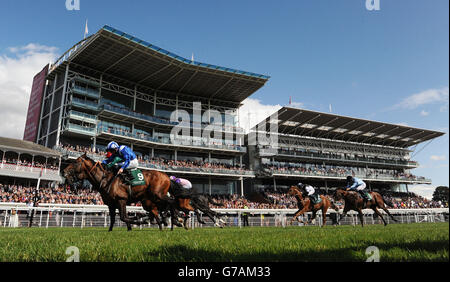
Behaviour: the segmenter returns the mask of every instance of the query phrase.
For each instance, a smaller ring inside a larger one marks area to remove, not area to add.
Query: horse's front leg
[[[303,209],[298,210],[292,219],[291,219],[290,223],[292,226],[292,224],[298,217],[306,212],[306,211],[303,207]],[[303,221],[300,222],[304,223]]]
[[[115,222],[116,211],[116,207],[113,205],[109,205],[108,207],[109,209],[110,223],[109,230],[107,231],[111,232],[113,229]]]
[[[120,219],[127,224],[127,229],[129,225],[129,231],[131,228],[131,224],[139,225],[142,223],[139,221],[130,219],[127,214],[126,209],[126,205],[127,201],[125,200],[119,200],[118,203],[119,209]]]
[[[344,209],[342,215],[340,215],[338,211],[336,214],[337,214],[337,224],[339,225],[341,220],[345,217],[347,216],[347,212],[349,211],[348,209],[344,207]]]
[[[308,224],[311,224],[313,220],[315,220],[317,214],[317,210],[313,210],[312,213],[312,215],[309,221],[308,220]]]

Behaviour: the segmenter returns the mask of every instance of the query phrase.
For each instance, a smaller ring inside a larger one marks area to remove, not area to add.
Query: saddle
[[[315,205],[321,202],[322,200],[322,198],[318,195],[320,194],[314,193],[313,195],[309,196],[310,199],[313,204]]]
[[[372,200],[371,194],[364,190],[362,191],[354,191],[358,193],[356,194],[363,199],[363,201],[367,202]]]

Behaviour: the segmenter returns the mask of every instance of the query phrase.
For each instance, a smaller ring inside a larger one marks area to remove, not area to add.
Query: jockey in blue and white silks
[[[108,144],[106,149],[107,151],[112,153],[110,157],[109,157],[101,163],[108,165],[106,164],[108,164],[112,162],[117,157],[119,157],[124,161],[117,164],[120,168],[117,174],[121,174],[124,170],[130,170],[138,167],[138,161],[136,156],[134,152],[127,146],[123,145],[119,146],[116,142],[113,141]]]
[[[364,201],[371,200],[371,197],[369,193],[366,193],[368,192],[364,190],[366,187],[366,183],[362,180],[358,178],[350,176],[348,176],[347,179],[347,185],[346,187],[347,191],[355,191],[359,192],[362,197],[363,197]]]
[[[360,191],[366,188],[366,185],[364,181],[358,178],[350,176],[348,176],[347,179],[347,187],[346,185],[347,190],[358,191]]]

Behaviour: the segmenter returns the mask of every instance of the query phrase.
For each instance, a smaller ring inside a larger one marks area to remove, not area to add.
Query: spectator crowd
[[[269,163],[263,164],[263,168],[267,171],[282,173],[284,173],[314,175],[333,176],[345,177],[348,175],[354,175],[358,177],[371,178],[390,178],[406,180],[414,180],[423,179],[423,177],[418,177],[409,173],[399,170],[378,169],[357,167],[339,166],[326,165],[310,164],[288,163],[272,162],[274,163]]]
[[[160,157],[153,157],[146,155],[137,154],[137,156],[140,166],[157,169],[170,170],[191,170],[195,169],[200,172],[203,171],[205,172],[217,170],[225,170],[234,173],[249,173],[250,171],[245,168],[245,165],[216,162],[209,162],[202,160],[170,160]],[[89,147],[68,145],[63,145],[58,148],[65,152],[69,152],[77,154],[82,153],[86,153],[99,159],[104,159],[105,157],[104,151],[98,148],[94,149]]]

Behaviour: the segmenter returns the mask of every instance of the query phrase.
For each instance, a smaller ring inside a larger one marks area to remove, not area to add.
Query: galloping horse
[[[378,209],[379,207],[386,212],[390,216],[393,221],[397,221],[392,215],[386,207],[385,204],[391,207],[393,205],[387,201],[385,201],[382,195],[376,192],[369,192],[372,198],[371,200],[364,203],[363,199],[358,195],[358,192],[351,191],[347,191],[341,188],[337,188],[335,192],[333,197],[335,200],[339,200],[344,199],[345,203],[343,213],[341,218],[345,217],[348,211],[353,210],[357,211],[362,227],[364,226],[364,219],[362,211],[364,209],[372,209],[382,220],[386,227],[387,223]],[[340,220],[338,217],[338,223]]]
[[[288,192],[288,195],[293,196],[297,199],[299,209],[289,223],[291,223],[298,218],[298,217],[306,212],[312,211],[312,216],[309,223],[316,218],[317,211],[322,210],[323,223],[322,228],[326,223],[326,215],[327,211],[330,206],[336,209],[336,207],[330,201],[326,196],[320,195],[322,201],[314,205],[308,197],[305,199],[299,187],[297,186],[291,186]],[[303,220],[302,223],[306,224]]]
[[[126,211],[126,206],[128,202],[141,202],[143,207],[154,218],[162,231],[162,226],[158,211],[169,207],[172,215],[172,222],[177,222],[174,220],[175,214],[173,206],[174,202],[167,194],[171,184],[170,179],[165,173],[153,170],[146,170],[142,171],[146,185],[135,186],[131,187],[127,185],[123,184],[122,180],[113,173],[105,169],[102,164],[91,159],[85,154],[76,159],[75,163],[69,164],[64,170],[64,176],[68,183],[72,184],[77,181],[87,179],[101,195],[104,203],[108,206],[110,214],[110,224],[109,231],[112,231],[115,221],[116,208],[119,208],[120,219],[126,223],[128,230],[131,230],[131,224],[141,225],[144,221],[129,218]]]

